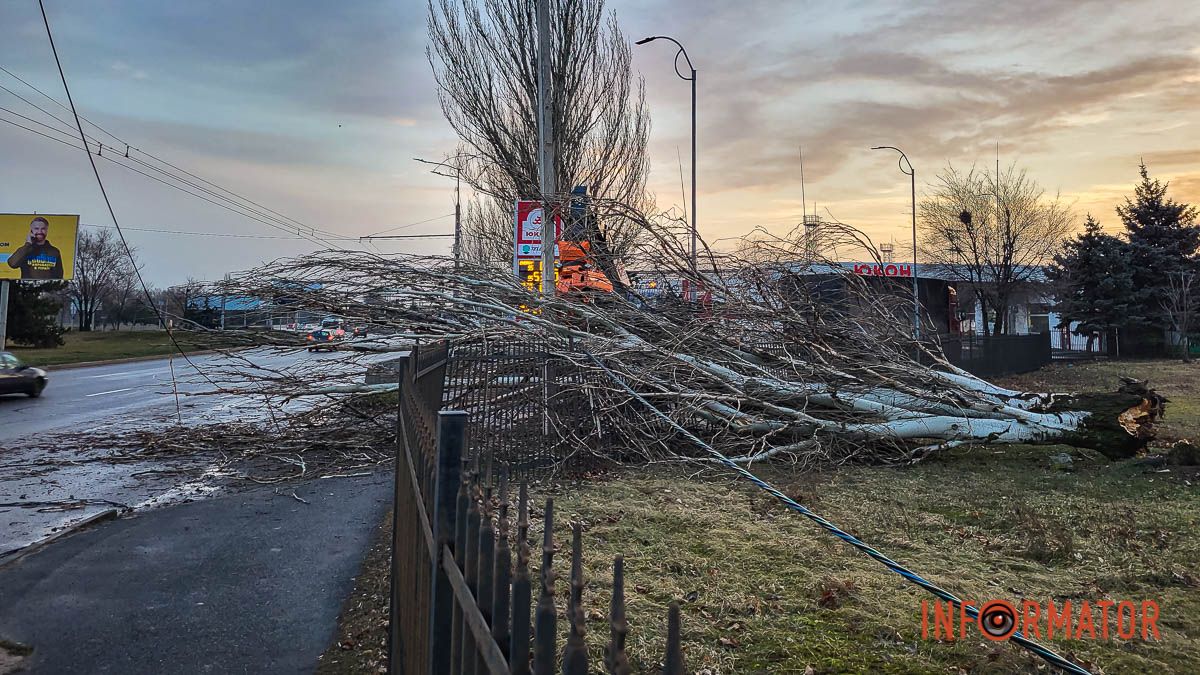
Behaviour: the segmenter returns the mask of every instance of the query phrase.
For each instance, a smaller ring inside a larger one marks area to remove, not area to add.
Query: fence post
[[[666,656],[664,662],[664,675],[684,675],[684,670],[681,640],[681,627],[680,608],[678,602],[672,602],[669,606]]]
[[[389,673],[401,673],[403,669],[405,646],[401,638],[397,582],[400,566],[398,539],[400,535],[399,522],[401,515],[401,491],[410,478],[402,472],[407,471],[407,462],[402,460],[406,438],[403,419],[404,392],[407,378],[411,365],[411,357],[406,355],[398,358],[396,370],[399,401],[397,405],[397,437],[394,456],[393,519],[391,550],[389,604],[389,626],[388,637]]]
[[[438,675],[450,672],[450,650],[446,640],[452,635],[454,599],[452,588],[442,565],[444,552],[454,543],[458,487],[460,482],[459,472],[464,446],[468,413],[461,411],[438,411],[438,453],[433,515],[431,521],[434,542],[437,549],[432,557],[434,567],[432,576],[433,586],[430,623],[430,672]]]

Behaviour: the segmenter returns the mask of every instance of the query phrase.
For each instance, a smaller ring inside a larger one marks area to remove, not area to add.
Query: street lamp
[[[454,169],[455,189],[455,221],[453,251],[453,256],[456,270],[458,268],[460,259],[461,216],[460,197],[461,168],[457,162],[453,167],[447,163],[451,160],[458,160],[469,155],[459,154],[449,158],[444,162],[436,162],[414,157],[414,161],[434,166],[440,166]],[[446,177],[451,176],[432,170],[434,174]]]
[[[909,160],[903,151],[893,146],[873,146],[872,150],[892,149],[899,153],[898,165],[902,173],[911,177],[912,210],[913,271],[913,296],[914,308],[913,312],[914,328],[914,338],[920,339],[920,325],[918,281],[917,268],[917,244],[916,221],[915,178],[915,172]]]
[[[667,36],[651,36],[638,40],[635,44],[642,45],[660,39],[667,40],[675,44],[678,48],[674,61],[675,73],[682,79],[691,83],[691,212],[692,219],[691,244],[691,263],[693,274],[697,273],[697,240],[698,236],[696,206],[697,202],[696,181],[697,170],[696,155],[696,76],[697,72],[689,58],[683,46],[675,39]],[[679,70],[678,59],[680,55],[686,60],[691,76],[686,76]],[[694,288],[690,294],[694,297]]]

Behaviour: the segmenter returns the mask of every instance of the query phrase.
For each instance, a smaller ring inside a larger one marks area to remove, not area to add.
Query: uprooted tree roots
[[[998,387],[950,365],[934,341],[915,341],[906,322],[911,315],[911,290],[889,279],[863,279],[815,256],[814,251],[855,248],[877,258],[869,241],[848,226],[823,225],[823,240],[758,236],[743,239],[736,251],[719,254],[706,248],[699,269],[690,268],[679,221],[646,218],[619,205],[596,204],[603,217],[620,217],[643,228],[639,248],[624,264],[656,282],[659,288],[587,298],[539,295],[512,279],[512,272],[432,257],[384,256],[335,251],[275,263],[232,280],[218,292],[261,299],[276,312],[302,310],[339,315],[352,324],[369,325],[374,338],[357,346],[372,352],[404,351],[415,339],[447,338],[460,344],[509,339],[539,344],[572,375],[550,382],[558,397],[574,397],[570,411],[546,411],[537,424],[580,446],[658,458],[689,454],[675,430],[647,412],[615,379],[619,379],[676,422],[741,462],[784,456],[800,463],[857,460],[907,461],[956,444],[1057,442],[1093,448],[1113,457],[1130,455],[1149,440],[1166,401],[1141,383],[1127,382],[1111,395],[1076,395],[1018,392]],[[306,367],[265,375],[248,389],[278,399],[379,390],[332,377],[323,367]],[[537,377],[523,379],[526,402],[543,400],[544,384]],[[689,301],[672,282],[685,279],[704,297]],[[258,345],[280,340],[278,330],[244,336]],[[522,389],[496,388],[496,396],[518,397]],[[599,360],[615,377],[596,367]]]

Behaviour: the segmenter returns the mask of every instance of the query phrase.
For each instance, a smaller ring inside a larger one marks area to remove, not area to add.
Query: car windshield
[[[22,363],[17,357],[9,353],[0,353],[0,363],[4,368],[13,369],[21,367]]]

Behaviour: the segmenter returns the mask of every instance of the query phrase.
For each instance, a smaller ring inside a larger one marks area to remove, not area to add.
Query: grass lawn
[[[687,673],[1046,673],[1052,670],[1017,646],[987,641],[974,632],[965,640],[923,639],[921,601],[934,598],[779,504],[767,495],[716,470],[660,465],[637,467],[575,483],[535,486],[534,495],[556,501],[557,601],[563,612],[569,574],[570,519],[584,522],[587,635],[593,672],[602,672],[613,555],[625,555],[629,633],[627,645],[634,671],[647,674],[661,668],[667,603],[682,600]],[[1097,673],[1195,673],[1200,663],[1200,482],[1196,467],[1151,468],[1132,460],[1113,462],[1096,453],[1060,446],[958,448],[910,467],[846,466],[824,472],[799,474],[779,465],[755,467],[755,471],[807,506],[893,558],[965,599],[1022,601],[1092,603],[1097,637],[1101,634],[1099,600],[1156,601],[1160,609],[1158,641],[1128,640],[1112,639],[1047,640],[1041,620],[1042,641]],[[1171,362],[1146,363],[1080,364],[1020,378],[1034,389],[1111,389],[1118,373],[1149,379],[1173,400],[1168,412],[1174,433],[1187,434],[1200,423],[1195,417],[1200,369]],[[360,588],[386,589],[386,571],[376,564],[359,581]],[[1070,452],[1074,461],[1070,472],[1050,467],[1049,455]],[[356,642],[376,646],[380,639],[362,634],[362,623],[350,621]],[[354,650],[342,643],[343,666],[354,659]],[[368,594],[355,591],[359,614]],[[531,538],[540,542],[540,522],[535,521]],[[366,649],[367,664],[378,652]]]
[[[114,359],[160,355],[165,356],[176,350],[165,331],[153,330],[107,331],[83,332],[71,331],[64,336],[65,345],[54,348],[38,349],[13,346],[9,350],[27,363],[36,366],[48,366]],[[199,351],[196,341],[183,332],[177,332],[176,336],[182,346],[189,351]]]

